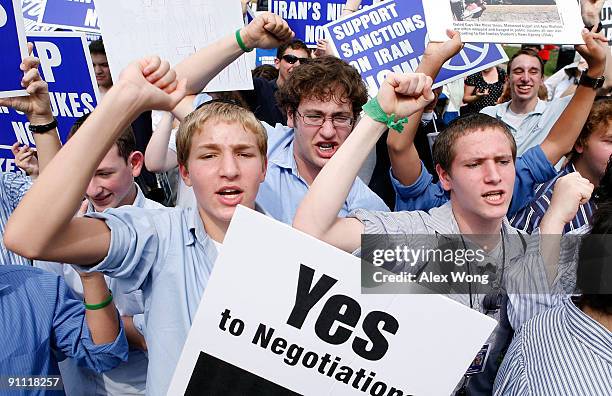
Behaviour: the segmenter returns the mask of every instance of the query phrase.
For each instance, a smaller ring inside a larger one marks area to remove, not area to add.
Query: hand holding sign
[[[15,164],[29,176],[33,177],[37,177],[39,173],[39,167],[38,160],[36,156],[36,151],[32,148],[27,145],[20,146],[20,142],[15,142],[11,148],[13,154],[15,159]]]
[[[31,56],[24,58],[19,68],[25,73],[21,83],[26,90],[29,96],[25,96],[9,98],[0,98],[0,106],[7,106],[26,114],[31,124],[38,125],[49,124],[53,119],[47,83],[41,77],[38,70],[40,62],[38,58]],[[30,52],[32,47],[29,43]]]
[[[432,78],[421,73],[403,74],[389,73],[382,85],[377,96],[378,101],[382,110],[387,114],[394,114],[399,118],[408,116],[423,108],[434,99],[434,95],[432,91]]]
[[[249,48],[275,48],[288,41],[294,37],[294,33],[289,27],[286,21],[277,15],[268,12],[264,12],[253,20],[253,21],[241,30],[241,34],[244,44]]]
[[[580,0],[581,10],[581,14],[583,21],[586,26],[596,26],[600,21],[600,13],[603,7],[605,0]]]
[[[176,72],[169,65],[167,61],[162,61],[158,56],[152,56],[132,63],[121,73],[119,81],[111,90],[119,89],[126,95],[133,95],[138,108],[142,110],[172,110],[186,94],[186,80],[177,80]]]

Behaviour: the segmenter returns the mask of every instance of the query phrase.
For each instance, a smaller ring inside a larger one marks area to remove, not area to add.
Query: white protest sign
[[[461,32],[463,42],[470,42],[536,44],[546,43],[565,44],[583,44],[581,33],[583,26],[579,4],[576,0],[514,0],[509,2],[490,4],[486,1],[440,0],[423,0],[423,4],[431,41],[443,41],[447,40],[446,29],[453,29]]]
[[[122,1],[116,0],[95,0],[95,6],[113,80],[118,81],[120,72],[131,62],[143,57],[155,54],[175,65],[196,51],[244,26],[239,0],[224,0],[222,8],[217,0],[167,0],[163,1],[141,0]],[[251,74],[246,57],[243,56],[231,64],[207,85],[205,91],[215,91],[253,89]]]
[[[361,294],[361,263],[359,259],[259,213],[239,206],[236,211],[207,286],[167,394],[223,394],[229,389],[236,393],[254,391],[264,394],[346,395],[350,394],[393,395],[433,395],[450,394],[496,325],[494,320],[440,295],[419,295]]]

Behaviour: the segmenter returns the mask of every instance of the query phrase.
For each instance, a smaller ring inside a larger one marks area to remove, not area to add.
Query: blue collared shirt
[[[530,233],[538,227],[551,202],[554,186],[556,182],[559,178],[576,171],[573,164],[569,163],[552,179],[545,183],[538,185],[535,189],[535,196],[528,206],[522,209],[513,216],[511,223],[514,227]],[[563,234],[571,231],[576,230],[584,226],[588,226],[595,210],[596,206],[592,199],[580,205],[576,215],[564,228]]]
[[[30,178],[21,174],[2,172],[0,182],[0,232],[4,236],[4,229],[8,219],[31,186],[32,182]],[[0,265],[23,265],[32,266],[32,261],[7,250],[5,246],[2,238],[0,238]]]
[[[146,329],[144,334],[147,343],[149,360],[147,379],[147,395],[165,395],[210,275],[217,256],[217,249],[212,240],[206,233],[198,211],[191,208],[171,208],[152,210],[130,207],[114,208],[101,213],[93,213],[86,216],[104,219],[111,232],[111,242],[107,257],[99,264],[85,270],[101,272],[117,280],[120,287],[126,292],[142,289],[144,297]]]
[[[539,99],[534,110],[526,115],[518,129],[512,124],[507,115],[511,101],[482,109],[481,112],[504,122],[509,128],[515,139],[517,146],[517,155],[523,155],[529,148],[537,146],[543,142],[558,119],[567,106],[572,97],[572,95],[550,101],[543,101]]]
[[[268,165],[265,181],[261,184],[257,197],[257,203],[272,217],[287,224],[292,224],[297,208],[308,191],[309,186],[303,178],[299,175],[293,152],[294,148],[294,129],[279,124],[275,127],[262,123],[266,128],[268,136]],[[357,177],[339,214],[339,217],[345,217],[351,212],[360,208],[376,211],[389,211],[389,209],[381,198],[366,186],[367,185]]]
[[[58,276],[39,269],[27,266],[0,266],[0,336],[2,348],[0,348],[0,376],[59,375],[58,367],[52,349],[74,358],[79,364],[100,372],[109,370],[127,359],[128,345],[121,325],[119,334],[113,343],[97,345],[93,343],[85,318],[85,310],[82,301],[76,300],[64,281]],[[40,391],[34,394],[44,394]],[[55,394],[64,394],[59,391]]]
[[[103,374],[96,374],[86,369],[76,366],[68,360],[60,363],[61,370],[66,390],[70,395],[88,395],[86,396],[113,394],[143,394],[146,386],[147,358],[144,351],[131,349],[129,354],[129,358],[127,362]],[[117,280],[105,276],[106,283],[113,294],[115,305],[121,315],[132,316],[138,331],[143,335],[145,323],[142,317],[144,312],[144,303],[141,289],[128,293],[123,293],[117,285]],[[34,260],[34,266],[53,272],[62,277],[75,295],[82,299],[83,293],[83,286],[78,272],[73,266],[54,262],[38,261]],[[137,194],[132,206],[148,209],[158,209],[165,207],[160,204],[146,198],[138,185],[134,183]],[[94,213],[95,209],[90,202],[86,213]]]
[[[498,373],[494,386],[494,395],[597,395],[606,396],[612,394],[612,332],[580,310],[568,297],[562,305],[547,311],[525,323],[523,327],[516,333]]]
[[[526,151],[523,156],[517,158],[515,163],[516,175],[512,199],[508,212],[508,217],[510,217],[532,200],[534,196],[534,189],[537,184],[546,182],[556,175],[556,171],[546,157],[540,146],[536,146]],[[391,172],[391,179],[396,195],[396,204],[395,211],[410,211],[417,210],[428,211],[433,208],[441,206],[450,200],[450,196],[442,187],[440,183],[432,184],[433,177],[422,164],[421,174],[416,182],[409,186],[402,185]]]

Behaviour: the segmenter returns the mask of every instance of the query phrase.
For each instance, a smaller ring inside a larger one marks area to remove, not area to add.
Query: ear
[[[287,112],[287,126],[291,128],[295,128],[295,114],[292,109],[288,109]]]
[[[574,146],[574,150],[579,154],[583,154],[585,147],[583,144],[577,141]]]
[[[142,152],[138,151],[133,151],[129,156],[127,162],[130,167],[131,167],[132,171],[132,176],[135,177],[139,176],[142,170],[144,163],[144,156]]]
[[[281,60],[277,58],[275,58],[274,61],[274,65],[276,69],[280,69],[280,64]]]
[[[267,155],[263,163],[263,168],[261,176],[259,181],[260,183],[260,184],[264,182],[267,171],[267,166],[268,162]]]
[[[450,173],[443,169],[440,165],[441,164],[436,164],[435,168],[439,178],[441,184],[443,189],[446,191],[451,191],[452,187],[452,179]]]
[[[184,182],[187,186],[192,187],[192,183],[190,178],[190,174],[186,166],[180,163],[178,167],[180,175]]]

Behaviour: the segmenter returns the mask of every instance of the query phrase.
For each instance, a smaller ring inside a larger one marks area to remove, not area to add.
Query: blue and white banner
[[[42,9],[42,3],[46,0],[21,0],[21,3],[24,20],[24,26],[26,32],[35,31],[51,31],[56,29],[48,26],[42,26],[38,24],[38,18],[40,13]]]
[[[27,46],[20,0],[0,0],[0,97],[10,97],[27,95],[25,91],[21,86],[21,80],[24,74],[18,69],[22,59],[27,56]]]
[[[325,27],[329,31],[330,43],[340,58],[348,62],[357,69],[368,86],[369,94],[375,97],[388,72],[410,73],[415,71],[421,60],[427,44],[429,40],[422,2],[418,1],[387,1],[350,15],[340,20],[329,23]],[[440,86],[460,78],[501,63],[508,59],[501,46],[489,44],[473,44],[467,43],[461,52],[447,62],[440,71],[434,83],[434,87]]]
[[[255,52],[256,52],[256,61],[255,66],[265,65],[270,65],[274,66],[277,52],[277,49],[263,49],[257,48]]]
[[[84,115],[91,112],[96,107],[99,100],[98,89],[87,44],[83,34],[72,32],[47,32],[28,34],[28,40],[34,44],[34,55],[40,59],[40,66],[39,70],[43,79],[48,83],[49,88],[52,111],[58,122],[58,128],[61,140],[65,142],[68,133],[75,120]],[[10,148],[16,141],[30,146],[34,146],[34,140],[28,128],[28,122],[26,116],[10,108],[0,106],[0,158],[13,158]]]
[[[43,26],[47,26],[96,33],[100,34],[100,30],[97,16],[93,0],[42,0],[42,9],[38,17],[38,23]]]
[[[324,25],[340,18],[347,0],[329,0],[307,1],[289,0],[285,1],[279,0],[268,0],[268,10],[280,16],[287,21],[292,30],[296,33],[296,38],[302,40],[310,47],[316,47],[317,41],[319,39],[325,38],[325,32]],[[363,0],[360,8],[372,5],[374,0]]]

